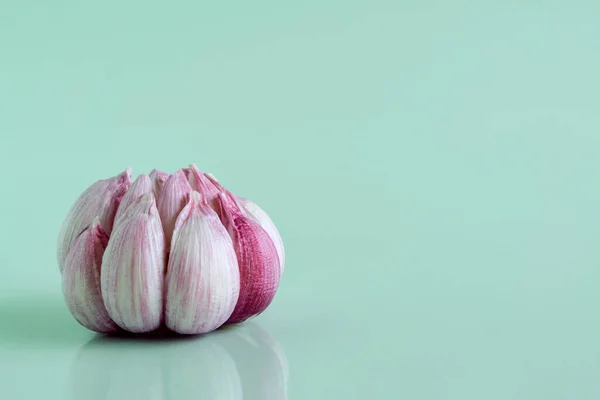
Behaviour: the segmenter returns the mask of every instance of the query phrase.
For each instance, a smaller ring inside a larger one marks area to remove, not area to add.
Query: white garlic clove
[[[237,323],[242,322],[263,312],[270,304],[274,297],[278,287],[280,278],[280,268],[279,259],[275,245],[265,230],[257,223],[243,214],[236,203],[224,193],[220,193],[219,198],[222,212],[222,222],[232,239],[240,272],[240,295],[234,311],[226,323]]]
[[[92,185],[82,193],[72,206],[62,224],[58,239],[57,256],[60,270],[62,272],[65,260],[75,238],[89,226],[96,216],[99,216],[100,225],[109,236],[113,227],[115,215],[121,200],[131,184],[131,168],[127,168],[123,173],[108,179],[98,181]]]
[[[157,204],[159,203],[163,188],[165,183],[169,176],[169,174],[165,172],[155,169],[150,172],[149,176],[152,182],[153,191]]]
[[[215,212],[207,204],[198,192],[192,191],[188,203],[177,218],[166,276],[166,326],[173,331],[184,334],[195,334],[209,332],[218,328],[230,317],[236,305],[240,289],[240,278],[238,265],[231,239]]]
[[[115,226],[119,221],[125,214],[127,209],[144,195],[153,191],[152,181],[148,175],[142,174],[135,180],[131,186],[127,191],[123,197],[121,201],[115,217]]]
[[[128,218],[122,218],[110,238],[102,260],[101,280],[102,296],[108,312],[117,325],[128,331],[136,333],[153,331],[161,325],[163,319],[164,279],[166,256],[164,235],[153,194],[149,193],[143,196],[127,209]]]
[[[188,202],[191,189],[187,179],[183,170],[179,170],[169,176],[165,184],[158,205],[158,210],[164,231],[167,249],[170,249],[170,245],[173,232],[178,215]]]
[[[63,292],[68,308],[77,321],[83,326],[91,330],[102,333],[109,333],[118,331],[118,327],[111,319],[104,305],[101,292],[100,275],[102,258],[109,239],[100,225],[100,221],[97,216],[90,226],[76,238],[65,260],[62,281]]]

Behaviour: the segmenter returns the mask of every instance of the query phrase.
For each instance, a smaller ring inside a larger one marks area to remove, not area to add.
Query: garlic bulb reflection
[[[263,312],[270,304],[277,290],[283,266],[283,242],[270,218],[252,203],[232,194],[211,176],[204,174],[193,164],[170,175],[154,169],[149,175],[142,174],[132,183],[130,168],[119,175],[93,184],[74,203],[61,228],[58,244],[58,260],[63,279],[63,291],[69,309],[80,324],[96,332],[109,333],[121,330],[137,333],[143,333],[166,328],[182,334],[199,334],[214,330],[224,324],[242,322]]]
[[[126,399],[145,399],[161,400],[186,398],[220,400],[287,400],[289,368],[283,348],[272,336],[255,323],[251,322],[230,330],[225,329],[198,339],[192,338],[188,340],[139,340],[132,338],[116,338],[109,336],[99,336],[84,345],[78,352],[70,369],[69,388],[73,399],[99,400]]]

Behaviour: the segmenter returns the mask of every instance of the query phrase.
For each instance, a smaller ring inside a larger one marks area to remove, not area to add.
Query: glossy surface
[[[0,152],[0,399],[231,399],[354,400],[370,399],[469,400],[595,400],[600,398],[600,191],[599,8],[596,1],[391,1],[212,2],[206,8],[193,1],[150,2],[138,0],[94,2],[3,1],[0,7]],[[155,168],[170,172],[193,161],[237,194],[259,204],[275,222],[285,243],[286,263],[278,292],[269,310],[248,324],[193,340],[145,341],[102,339],[76,324],[62,299],[55,247],[59,226],[75,198],[96,178],[114,176],[131,164],[134,178]]]

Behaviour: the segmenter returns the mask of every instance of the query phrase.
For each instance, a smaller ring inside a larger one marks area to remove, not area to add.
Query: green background
[[[600,134],[600,7],[593,1],[263,1],[259,2],[4,0],[0,3],[0,224],[0,399],[240,399],[363,399],[598,399],[600,366],[600,193],[598,189]],[[157,168],[171,172],[192,162],[217,176],[229,189],[260,204],[277,223],[286,245],[287,261],[279,293],[269,310],[246,326],[187,341],[116,341],[97,337],[74,322],[63,302],[55,251],[59,225],[76,197],[91,183],[133,166],[135,175]]]

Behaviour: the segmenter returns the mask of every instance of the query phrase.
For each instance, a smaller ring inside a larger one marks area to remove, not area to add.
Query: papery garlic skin
[[[240,197],[236,197],[237,202],[244,214],[256,222],[266,231],[276,247],[278,256],[280,261],[280,267],[281,273],[283,273],[285,262],[285,251],[282,239],[274,223],[265,211],[257,205],[248,199]]]
[[[85,327],[96,332],[109,333],[118,331],[118,327],[111,319],[103,303],[100,280],[102,258],[109,239],[100,225],[100,221],[97,216],[90,226],[76,238],[65,260],[62,278],[63,293],[69,310],[78,322]]]
[[[231,238],[215,213],[203,200],[198,192],[192,191],[188,203],[178,216],[173,236],[166,278],[166,309],[165,323],[169,329],[182,334],[196,334],[208,332],[216,329],[228,320],[236,305],[240,290],[240,273]]]
[[[237,258],[240,271],[240,292],[238,301],[232,315],[226,323],[237,323],[242,322],[263,312],[270,304],[278,288],[281,273],[277,251],[273,242],[265,230],[257,223],[244,215],[239,208],[225,193],[221,193],[219,197],[222,214],[222,222],[231,237]]]
[[[149,176],[141,173],[138,177],[127,191],[123,197],[118,208],[117,212],[115,216],[115,223],[118,223],[119,219],[123,217],[127,208],[140,199],[144,195],[149,193],[153,193],[153,189],[152,182]]]
[[[149,193],[143,196],[125,211],[130,215],[119,220],[109,240],[102,262],[101,278],[102,296],[109,315],[118,326],[130,332],[139,333],[152,331],[158,328],[163,320],[164,280],[166,257],[165,239],[153,194]]]
[[[191,189],[187,178],[182,170],[178,170],[169,177],[165,183],[161,197],[158,203],[158,210],[162,224],[168,250],[170,245],[177,218],[182,210],[188,202]]]
[[[156,200],[157,204],[159,203],[163,188],[165,183],[169,176],[169,174],[165,172],[155,169],[150,172],[149,176],[152,182],[154,196]]]
[[[114,218],[122,198],[131,185],[131,168],[127,168],[123,173],[108,179],[98,181],[92,185],[82,193],[72,206],[62,224],[58,238],[57,255],[60,271],[62,272],[67,255],[76,237],[91,224],[95,217],[99,217],[100,225],[109,236],[113,227]]]

